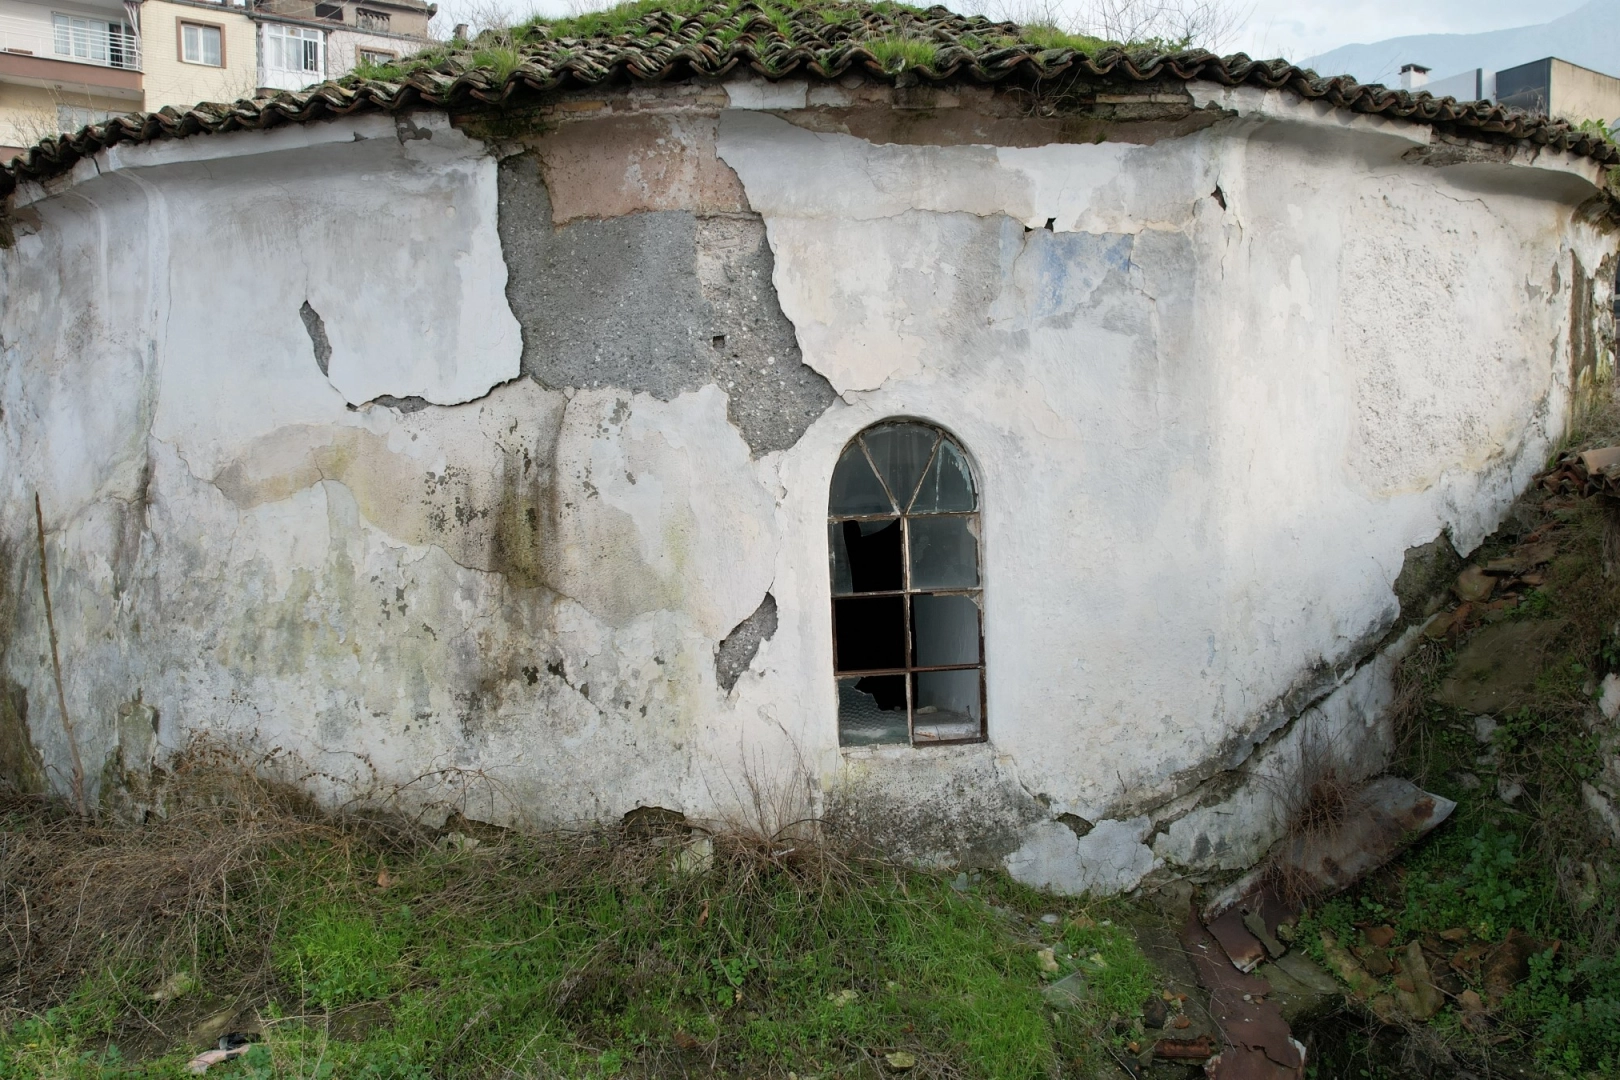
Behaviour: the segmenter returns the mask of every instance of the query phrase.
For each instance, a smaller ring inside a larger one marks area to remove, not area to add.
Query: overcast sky
[[[1423,3],[1401,0],[1249,0],[1248,17],[1220,47],[1222,52],[1245,51],[1257,57],[1282,56],[1295,62],[1345,44],[1370,42],[1407,34],[1480,32],[1548,21],[1579,7],[1585,0],[1546,0],[1530,6],[1519,0],[1429,0]],[[456,22],[488,23],[490,13],[498,10],[511,23],[535,14],[565,15],[573,8],[608,6],[596,0],[439,0],[441,15],[434,21],[437,32],[446,34]],[[959,10],[983,8],[993,12],[1006,0],[946,3]],[[1084,12],[1088,0],[1057,0],[1069,12]],[[1243,7],[1242,0],[1234,0],[1234,7]]]

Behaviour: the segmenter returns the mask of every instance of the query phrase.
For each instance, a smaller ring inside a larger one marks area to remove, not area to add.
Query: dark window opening
[[[317,3],[315,7],[315,17],[321,20],[342,22],[344,14],[341,4]]]
[[[829,562],[833,599],[834,654],[839,701],[839,737],[842,745],[968,742],[985,739],[985,693],[977,489],[964,452],[951,438],[931,426],[912,422],[886,422],[865,431],[847,446],[834,470],[829,501]]]

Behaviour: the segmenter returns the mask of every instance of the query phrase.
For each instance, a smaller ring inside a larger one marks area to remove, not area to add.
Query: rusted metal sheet
[[[1210,1013],[1222,1040],[1221,1053],[1206,1063],[1206,1074],[1214,1080],[1298,1080],[1304,1076],[1304,1054],[1276,1005],[1267,1000],[1272,988],[1268,982],[1239,970],[1211,932],[1191,913],[1183,931],[1183,942],[1201,982],[1210,993]],[[1222,919],[1241,919],[1236,907],[1223,915]],[[1262,946],[1248,935],[1255,949]]]
[[[1266,951],[1262,943],[1244,924],[1243,911],[1240,905],[1229,910],[1206,925],[1233,965],[1240,971],[1246,973],[1252,972],[1266,958]]]
[[[1215,1053],[1215,1044],[1207,1035],[1189,1040],[1164,1038],[1156,1041],[1153,1047],[1154,1056],[1168,1060],[1199,1061],[1209,1059]]]
[[[1370,782],[1355,795],[1351,810],[1337,828],[1303,834],[1286,841],[1276,855],[1274,865],[1321,896],[1338,892],[1389,861],[1405,845],[1436,827],[1452,813],[1455,802],[1426,792],[1404,779],[1387,776]]]

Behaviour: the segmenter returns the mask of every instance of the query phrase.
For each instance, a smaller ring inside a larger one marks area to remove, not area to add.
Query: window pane
[[[831,589],[834,596],[849,595],[854,591],[847,546],[844,540],[844,526],[850,523],[833,523],[828,526],[829,559],[831,579]]]
[[[907,721],[905,675],[894,675],[838,680],[839,700],[839,740],[841,745],[905,744],[910,741]]]
[[[208,65],[221,66],[221,34],[219,29],[205,27],[200,29],[201,55],[201,62]]]
[[[917,742],[962,740],[978,738],[982,734],[983,722],[980,688],[981,672],[977,669],[920,673],[913,675],[916,711],[913,728]]]
[[[980,646],[979,608],[973,597],[961,595],[938,595],[920,594],[912,597],[914,663],[921,667],[931,667],[978,663]]]
[[[899,519],[874,521],[848,521],[829,524],[829,550],[834,595],[902,590],[903,584],[903,560]]]
[[[889,490],[902,508],[908,507],[939,436],[933,429],[918,424],[891,424],[872,429],[862,436],[880,473],[889,486]]]
[[[903,596],[834,599],[837,669],[842,672],[903,668],[905,664],[905,605]]]
[[[923,480],[911,509],[911,513],[928,513],[954,511],[971,511],[976,509],[976,498],[970,470],[959,450],[948,440],[942,440]]]
[[[895,513],[897,509],[891,504],[858,442],[850,445],[840,459],[833,474],[828,513],[832,516]]]
[[[909,519],[911,566],[911,588],[918,589],[973,588],[979,585],[977,558],[977,517],[922,517]]]

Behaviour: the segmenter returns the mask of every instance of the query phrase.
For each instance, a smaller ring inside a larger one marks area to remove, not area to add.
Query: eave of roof
[[[80,160],[115,145],[306,123],[366,111],[396,112],[424,108],[452,111],[490,110],[531,101],[538,94],[618,83],[724,78],[748,72],[774,80],[794,76],[836,79],[851,72],[900,85],[958,83],[1030,85],[1072,79],[1118,82],[1195,81],[1283,90],[1348,111],[1433,125],[1456,135],[1549,148],[1610,165],[1620,163],[1620,149],[1599,134],[1512,108],[1362,84],[1347,76],[1325,78],[1281,60],[1255,61],[1242,54],[1222,58],[1203,49],[1174,52],[1076,47],[1063,35],[953,13],[939,6],[923,11],[893,4],[813,4],[785,9],[770,6],[768,0],[644,0],[640,5],[586,22],[582,36],[565,36],[571,27],[539,23],[514,31],[511,45],[479,41],[463,43],[382,77],[352,77],[273,97],[121,116],[37,144],[0,169],[0,195],[8,195],[22,181],[42,181],[67,172]]]

